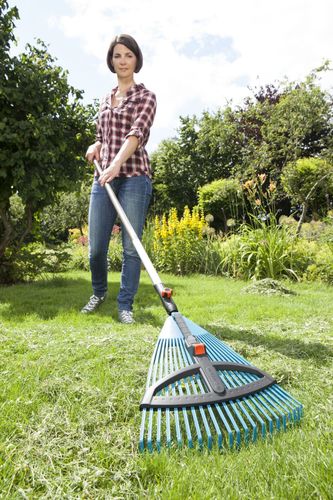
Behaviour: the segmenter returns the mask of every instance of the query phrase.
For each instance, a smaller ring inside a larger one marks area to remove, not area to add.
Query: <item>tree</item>
[[[301,83],[291,82],[280,82],[277,86],[269,85],[252,90],[252,95],[244,100],[243,104],[233,108],[229,105],[212,114],[204,112],[200,118],[194,117],[180,118],[181,124],[176,138],[163,142],[154,154],[152,161],[155,177],[156,199],[157,211],[162,211],[170,206],[176,206],[181,212],[185,205],[192,207],[198,203],[197,193],[200,186],[222,178],[236,177],[242,182],[264,173],[270,182],[274,182],[277,188],[276,197],[277,208],[287,213],[290,206],[289,201],[281,187],[281,171],[287,163],[303,157],[319,156],[333,159],[333,116],[332,95],[319,87],[320,72],[330,70],[327,62],[322,67],[315,70]]]
[[[238,161],[237,150],[234,143],[239,140],[234,125],[229,123],[227,117],[230,112],[228,107],[224,112],[220,111],[213,115],[204,112],[201,118],[191,117],[180,117],[181,125],[178,130],[177,138],[163,141],[151,157],[154,174],[155,199],[157,203],[157,212],[163,212],[174,206],[181,212],[186,206],[193,208],[198,202],[197,193],[199,187],[221,177],[229,177],[232,171],[232,165]]]
[[[151,157],[151,161],[154,174],[154,196],[158,201],[158,205],[157,212],[167,211],[172,207],[179,209],[187,205],[191,208],[196,197],[196,190],[200,183],[200,173],[196,167],[198,160],[195,145],[197,141],[196,118],[181,117],[181,126],[179,130],[179,137],[175,140],[164,140],[159,146],[157,151]]]
[[[2,270],[1,281],[10,281],[10,268],[17,251],[32,228],[35,214],[54,200],[58,191],[70,191],[83,177],[86,164],[82,154],[93,136],[92,118],[94,113],[94,106],[84,107],[81,103],[83,92],[71,87],[67,80],[68,73],[57,65],[55,60],[48,52],[44,42],[38,41],[35,47],[28,45],[25,52],[17,57],[12,57],[9,53],[10,43],[14,41],[13,29],[18,13],[16,8],[9,9],[7,1],[0,0],[0,25],[1,29],[0,66],[1,70],[0,79],[0,233],[0,262]],[[25,218],[24,231],[19,234],[10,217],[10,198],[14,193],[18,194],[25,207]]]
[[[294,203],[301,206],[302,210],[297,232],[299,233],[303,222],[307,213],[310,208],[317,213],[325,216],[330,207],[330,201],[333,197],[333,165],[322,159],[316,158],[304,158],[299,159],[295,162],[289,162],[283,169],[281,178],[283,188],[290,197]]]

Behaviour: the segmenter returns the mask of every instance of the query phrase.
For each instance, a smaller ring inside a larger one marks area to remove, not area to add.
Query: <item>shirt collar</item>
[[[134,94],[137,91],[145,88],[143,84],[141,83],[139,84],[135,84],[131,87],[129,89],[126,93],[125,97],[127,98]],[[116,87],[112,89],[111,96],[112,98],[118,89],[118,86],[116,86]]]

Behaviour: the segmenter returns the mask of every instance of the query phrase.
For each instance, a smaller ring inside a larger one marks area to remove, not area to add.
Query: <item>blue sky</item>
[[[20,16],[15,33],[18,39],[18,46],[14,51],[22,51],[26,43],[34,43],[34,38],[40,38],[49,45],[49,50],[61,66],[69,71],[69,82],[77,88],[84,90],[87,103],[99,98],[116,84],[115,76],[108,70],[105,61],[108,45],[115,34],[130,33],[138,40],[144,55],[144,66],[136,78],[137,83],[142,82],[157,94],[158,109],[148,149],[153,151],[160,141],[175,135],[180,115],[200,115],[204,111],[214,111],[230,102],[236,104],[251,93],[247,87],[273,83],[286,77],[290,80],[301,80],[326,59],[333,61],[333,0],[274,0],[170,0],[163,2],[156,0],[121,0],[9,0],[9,4],[18,6]],[[333,72],[328,72],[322,82],[323,87],[333,89]]]

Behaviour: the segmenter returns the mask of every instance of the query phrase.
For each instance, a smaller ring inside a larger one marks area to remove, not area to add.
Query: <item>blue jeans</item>
[[[92,286],[94,295],[101,297],[107,292],[107,254],[113,226],[116,220],[117,214],[105,188],[101,186],[95,177],[93,184],[90,198],[89,215],[89,257],[92,280]],[[137,235],[141,239],[147,212],[152,192],[152,184],[150,178],[146,176],[127,177],[112,179],[111,186]],[[141,261],[124,227],[122,233],[123,257],[120,290],[117,298],[119,310],[132,310],[133,301],[138,288],[141,268]]]

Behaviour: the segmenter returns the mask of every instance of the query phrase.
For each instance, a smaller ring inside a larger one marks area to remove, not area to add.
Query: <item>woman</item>
[[[141,238],[152,191],[151,168],[145,146],[148,140],[156,109],[156,96],[142,84],[135,84],[134,73],[140,72],[143,62],[142,53],[137,43],[131,36],[123,34],[115,37],[108,50],[107,63],[110,70],[117,75],[118,85],[102,99],[98,116],[96,142],[87,149],[86,159],[91,162],[95,159],[99,161],[103,172],[100,178],[95,174],[91,195],[89,211],[89,256],[92,281],[93,294],[80,312],[87,313],[94,312],[105,299],[107,290],[107,253],[112,230],[117,215],[104,187],[106,182],[110,183],[133,227],[137,235]],[[122,230],[123,257],[120,290],[117,298],[119,320],[123,323],[133,323],[132,305],[139,283],[141,264],[140,259],[126,231]]]

